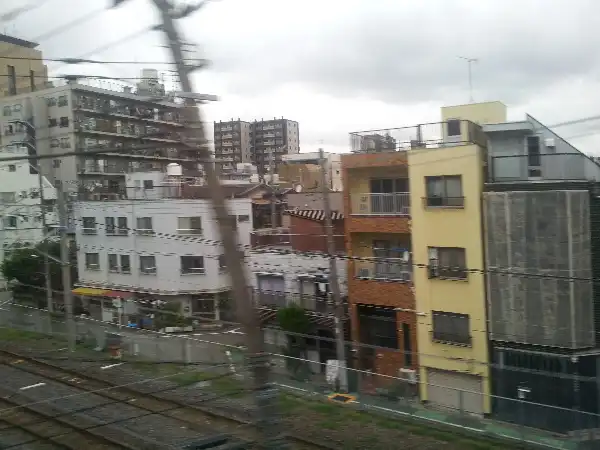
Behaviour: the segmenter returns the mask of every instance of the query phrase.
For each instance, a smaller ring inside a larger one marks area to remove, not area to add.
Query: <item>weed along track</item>
[[[45,417],[58,416],[55,420],[70,418],[72,424],[93,419],[101,422],[86,426],[111,427],[117,433],[125,428],[129,434],[129,441],[121,439],[122,444],[132,441],[131,446],[97,448],[151,449],[150,439],[184,442],[218,433],[228,433],[241,441],[252,442],[258,437],[252,422],[253,414],[243,406],[249,400],[243,396],[243,386],[226,370],[221,373],[204,373],[188,371],[176,374],[175,367],[172,375],[145,374],[135,380],[119,376],[121,372],[114,371],[121,363],[90,361],[44,360],[0,349],[0,374],[5,377],[26,379],[41,386],[29,390],[38,397],[42,394],[39,405],[52,408],[69,400],[76,408],[64,405],[65,411],[54,410]],[[324,449],[333,448],[307,439],[289,436],[293,449]],[[135,444],[141,436],[146,442]],[[75,364],[82,367],[63,367]]]

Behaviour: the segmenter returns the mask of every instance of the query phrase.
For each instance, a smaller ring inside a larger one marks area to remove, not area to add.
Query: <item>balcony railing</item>
[[[450,120],[445,122],[429,123],[399,128],[362,131],[350,133],[351,148],[352,152],[385,152],[402,151],[421,148],[443,148],[463,145],[476,144],[486,147],[486,138],[480,126],[467,120]]]
[[[373,193],[355,194],[351,196],[351,214],[358,215],[381,215],[410,216],[410,194],[406,192],[399,192],[397,193]]]
[[[323,314],[333,314],[335,306],[331,300],[327,297],[306,294],[292,293],[285,293],[274,291],[262,291],[255,288],[254,293],[255,302],[256,306],[262,306],[278,308],[284,308],[290,305],[295,304],[306,310]]]
[[[412,264],[400,258],[373,258],[369,260],[359,260],[355,261],[355,274],[355,278],[405,282],[410,282],[412,279]]]
[[[514,182],[532,180],[565,181],[600,181],[600,165],[593,159],[581,153],[554,153],[550,154],[498,156],[492,157],[489,177],[491,182]]]
[[[424,206],[428,208],[464,208],[465,202],[465,197],[433,196],[428,196],[422,198]]]

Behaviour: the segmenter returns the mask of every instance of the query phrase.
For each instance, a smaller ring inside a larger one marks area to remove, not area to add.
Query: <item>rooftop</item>
[[[474,144],[485,146],[486,139],[481,127],[475,123],[467,120],[449,120],[444,122],[426,123],[407,127],[350,132],[351,151],[355,153],[374,153],[403,151],[420,148],[443,148]]]
[[[18,46],[32,49],[37,47],[40,45],[34,42],[15,37],[0,33],[0,42],[8,43],[9,44]]]

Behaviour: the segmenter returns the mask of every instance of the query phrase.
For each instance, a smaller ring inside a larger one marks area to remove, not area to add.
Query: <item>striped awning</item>
[[[325,220],[325,213],[323,210],[307,209],[303,210],[297,209],[299,210],[287,210],[286,213],[288,215],[302,218],[310,220],[321,221]],[[331,217],[332,220],[340,220],[344,219],[344,214],[333,210]]]
[[[105,289],[91,288],[84,287],[80,287],[73,290],[72,293],[76,295],[95,297],[123,298],[131,297],[131,293],[121,291],[117,291]]]

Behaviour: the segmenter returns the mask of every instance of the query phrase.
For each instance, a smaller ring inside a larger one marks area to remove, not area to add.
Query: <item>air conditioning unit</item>
[[[545,147],[554,148],[555,146],[555,139],[553,138],[546,138],[544,143],[545,145]]]
[[[370,270],[367,268],[360,268],[357,276],[359,278],[370,278]]]
[[[409,382],[411,384],[417,384],[418,382],[418,376],[416,370],[412,369],[401,368],[400,370],[399,368],[399,378]]]

